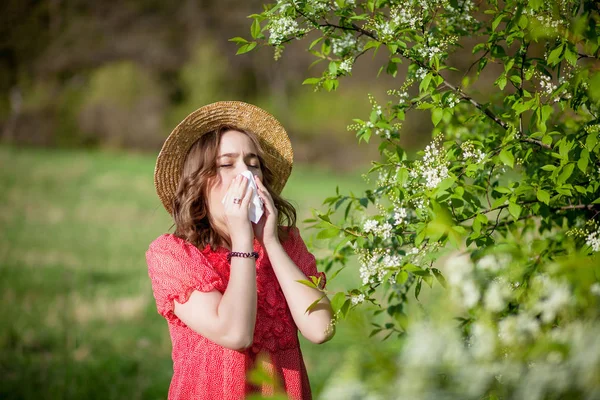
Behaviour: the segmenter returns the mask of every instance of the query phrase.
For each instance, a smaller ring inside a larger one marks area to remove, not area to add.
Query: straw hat
[[[154,182],[158,195],[166,210],[172,215],[172,204],[180,179],[186,155],[194,142],[204,134],[219,128],[223,125],[229,125],[253,132],[257,136],[264,151],[264,162],[274,174],[274,180],[270,185],[272,190],[279,194],[282,190],[291,172],[293,161],[293,152],[287,132],[275,117],[259,107],[239,101],[221,101],[203,106],[190,114],[172,131],[165,141],[157,158],[154,174]]]

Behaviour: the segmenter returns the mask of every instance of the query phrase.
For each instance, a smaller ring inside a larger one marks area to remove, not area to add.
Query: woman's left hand
[[[263,184],[260,178],[255,175],[255,181],[257,185],[259,197],[262,199],[264,206],[264,214],[258,222],[257,224],[253,224],[254,232],[256,237],[261,243],[265,247],[279,242],[278,231],[278,211],[275,206],[272,197]]]

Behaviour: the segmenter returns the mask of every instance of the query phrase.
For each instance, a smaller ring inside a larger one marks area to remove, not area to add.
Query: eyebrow
[[[240,155],[238,154],[240,153],[227,153],[220,155],[216,158],[219,159],[224,157],[228,157],[235,158]],[[258,158],[258,155],[254,153],[248,153],[245,158]]]

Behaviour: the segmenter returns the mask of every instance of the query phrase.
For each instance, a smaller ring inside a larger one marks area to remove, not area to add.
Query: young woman
[[[315,275],[322,289],[327,281],[324,273],[317,271],[314,257],[307,249],[295,225],[296,210],[279,195],[291,171],[292,151],[287,133],[274,117],[258,107],[243,102],[218,102],[200,108],[183,120],[165,141],[157,160],[154,178],[159,198],[174,220],[175,232],[162,234],[150,244],[146,258],[158,312],[167,319],[172,342],[173,376],[169,390],[169,399],[242,399],[254,392],[269,396],[281,390],[291,399],[311,399],[311,391],[297,336],[298,329],[312,343],[322,343],[333,337],[331,305],[321,291],[296,282]],[[250,221],[254,190],[245,175],[249,171],[254,180],[263,214],[256,224]],[[251,384],[247,377],[248,370],[262,368],[274,383]],[[307,313],[307,306],[318,300],[317,306]]]

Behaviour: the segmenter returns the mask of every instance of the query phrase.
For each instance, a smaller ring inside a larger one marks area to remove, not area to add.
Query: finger
[[[234,181],[232,187],[230,191],[230,201],[232,201],[237,198],[242,198],[244,194],[244,183],[243,181],[244,177],[239,175],[234,178]]]
[[[247,209],[249,208],[249,204],[252,197],[253,191],[250,187],[247,187],[241,203],[240,206],[243,209]]]
[[[249,191],[248,179],[242,176],[240,178],[240,187],[238,188],[234,197],[234,199],[239,199],[243,201],[243,200]],[[239,204],[241,207],[241,201]]]
[[[274,203],[272,199],[272,197],[269,192],[263,184],[259,177],[255,175],[255,180],[257,183],[259,198],[260,196],[266,209],[270,211],[269,212],[273,213],[274,209]]]

